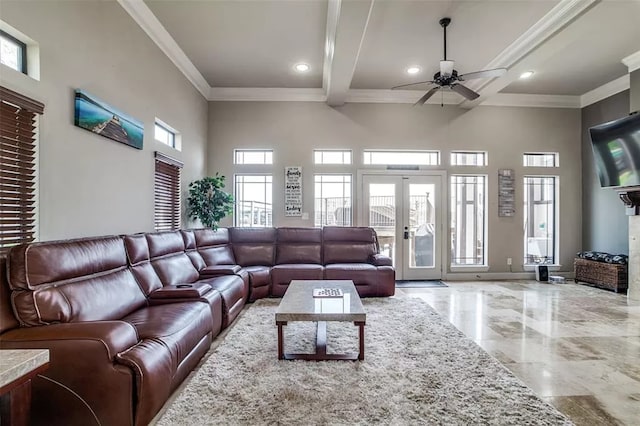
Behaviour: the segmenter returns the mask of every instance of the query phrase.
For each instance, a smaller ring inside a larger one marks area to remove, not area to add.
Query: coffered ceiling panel
[[[546,43],[540,48],[546,50],[540,59],[531,62],[527,67],[535,73],[530,79],[524,80],[518,79],[505,88],[501,92],[564,95],[581,95],[628,73],[628,69],[620,60],[640,49],[640,1],[630,0],[612,0],[598,3]]]
[[[447,30],[447,58],[455,61],[455,67],[461,74],[483,69],[494,58],[556,5],[558,1],[537,0],[533,1],[506,1],[502,0],[464,1],[393,1],[383,0],[375,2],[362,46],[351,88],[358,89],[388,89],[395,85],[431,79],[439,69],[439,62],[443,57],[443,32],[439,19],[446,16],[453,19]],[[422,69],[421,73],[411,76],[406,73],[407,67],[416,65]]]
[[[262,87],[317,88],[322,87],[322,76],[327,14],[327,0],[281,1],[216,0],[212,1],[144,0],[146,4],[212,87]],[[293,68],[296,63],[307,63],[311,70],[304,74],[296,73]]]

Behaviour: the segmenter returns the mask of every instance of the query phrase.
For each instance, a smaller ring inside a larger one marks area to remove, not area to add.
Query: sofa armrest
[[[223,275],[233,275],[237,274],[241,271],[242,267],[238,265],[211,265],[213,266],[208,266],[200,270],[200,278],[204,278]]]
[[[66,341],[71,346],[83,341],[96,343],[98,347],[102,346],[108,359],[113,360],[117,354],[137,344],[139,340],[135,328],[129,323],[122,321],[93,321],[89,322],[63,323],[41,326],[16,328],[0,335],[0,348],[36,347],[32,344],[40,345],[40,347],[48,347],[53,342],[62,344]]]
[[[205,294],[212,290],[212,288],[209,284],[203,283],[191,283],[189,284],[169,285],[151,292],[148,297],[153,300],[166,299],[182,299],[186,298],[190,299],[199,298]]]
[[[369,263],[370,263],[375,266],[392,266],[392,259],[389,257],[385,255],[381,254],[374,254],[369,256]]]

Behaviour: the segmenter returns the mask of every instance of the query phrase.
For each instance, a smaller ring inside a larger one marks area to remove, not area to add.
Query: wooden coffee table
[[[366,320],[366,315],[360,298],[352,281],[348,280],[292,280],[277,310],[275,316],[276,324],[278,328],[278,358],[289,360],[364,360],[364,328]],[[309,321],[317,323],[316,340],[316,352],[312,354],[290,353],[284,353],[284,345],[283,328],[289,321]],[[327,340],[327,321],[353,322],[359,329],[359,353],[328,354],[326,350]],[[323,298],[313,297],[313,290],[318,288],[336,288],[342,290],[344,296],[335,298]]]

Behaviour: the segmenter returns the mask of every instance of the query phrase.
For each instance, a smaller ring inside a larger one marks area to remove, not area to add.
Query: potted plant
[[[188,210],[189,219],[199,219],[203,226],[217,230],[219,221],[233,211],[234,200],[232,195],[222,190],[225,186],[225,176],[217,174],[212,177],[206,177],[189,183]]]

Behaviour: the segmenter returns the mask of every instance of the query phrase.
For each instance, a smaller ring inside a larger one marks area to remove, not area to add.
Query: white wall
[[[45,103],[45,113],[40,120],[39,214],[39,234],[41,240],[148,231],[153,231],[153,191],[154,151],[159,150],[184,162],[183,185],[206,174],[207,120],[207,102],[121,7],[116,1],[1,1],[0,19],[38,42],[40,46],[40,82],[3,66],[0,70],[0,84]],[[83,89],[144,123],[145,131],[143,151],[135,149],[74,126],[74,90],[78,88]],[[182,133],[183,148],[181,153],[153,140],[153,127],[156,116]]]
[[[485,150],[489,152],[489,167],[476,170],[489,175],[488,246],[490,272],[507,272],[506,257],[513,257],[513,271],[522,271],[523,243],[522,175],[527,174],[552,174],[560,177],[560,261],[563,271],[571,271],[574,255],[581,245],[581,200],[580,111],[565,109],[484,107],[466,110],[455,107],[426,106],[421,108],[395,104],[348,104],[339,108],[332,108],[323,103],[281,102],[211,102],[209,109],[209,173],[219,172],[227,176],[227,189],[232,192],[233,173],[274,171],[274,226],[313,226],[313,174],[322,171],[352,173],[355,181],[358,169],[362,169],[362,148],[410,149],[441,149],[444,166],[435,168],[448,172],[474,173],[475,168],[453,168],[448,165],[448,154],[451,149]],[[284,218],[283,207],[284,166],[303,166],[304,211],[311,213],[309,220]],[[516,216],[509,218],[497,217],[497,172],[503,168],[515,169],[516,178]],[[274,167],[232,166],[233,148],[274,148]],[[348,148],[354,150],[354,165],[346,167],[314,166],[312,156],[313,148]],[[559,152],[561,167],[554,169],[522,168],[522,152],[534,150]],[[357,197],[359,181],[353,187]],[[359,216],[356,210],[354,220]]]

